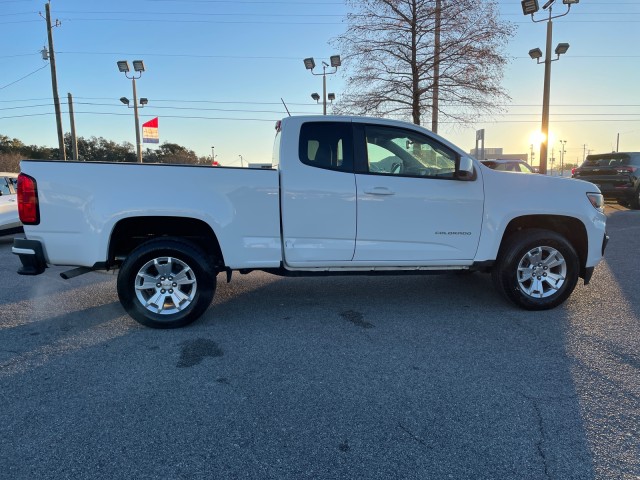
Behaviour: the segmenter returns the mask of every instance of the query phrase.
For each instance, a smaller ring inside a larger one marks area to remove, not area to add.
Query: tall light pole
[[[310,70],[313,75],[322,75],[323,79],[323,115],[327,114],[326,110],[327,104],[326,77],[326,75],[335,74],[339,66],[341,66],[341,60],[339,55],[334,55],[330,57],[330,65],[323,61],[322,63],[323,73],[314,73],[313,71],[316,66],[314,59],[311,57],[304,59],[304,64],[306,69]],[[335,69],[331,72],[327,72],[326,69],[330,66]],[[311,97],[315,99],[314,95]]]
[[[560,156],[561,164],[561,176],[563,176],[564,172],[564,158],[566,151],[565,147],[567,142],[566,140],[558,140],[561,144]]]
[[[551,62],[559,59],[560,55],[566,53],[569,47],[569,43],[561,43],[556,47],[555,52],[558,58],[552,59],[551,56],[552,33],[553,25],[552,19],[558,18],[568,14],[572,4],[579,3],[579,0],[562,0],[567,7],[567,12],[554,16],[552,13],[552,8],[556,0],[549,0],[542,6],[543,10],[548,10],[546,41],[545,57],[543,62],[539,61],[542,56],[542,51],[538,48],[530,50],[529,54],[532,59],[536,60],[538,64],[544,63],[545,67],[544,79],[543,98],[542,123],[541,128],[543,137],[540,146],[540,174],[547,174],[547,155],[548,149],[550,88]],[[522,0],[521,3],[524,15],[530,15],[533,22],[538,23],[546,20],[535,20],[534,15],[539,9],[538,0]]]
[[[534,160],[535,154],[533,149],[534,147],[532,143],[530,146],[530,163],[531,167],[534,167]]]
[[[140,137],[140,130],[138,110],[138,104],[136,88],[136,79],[140,78],[145,69],[144,62],[141,60],[134,60],[133,63],[134,70],[137,74],[129,75],[130,68],[127,60],[122,61],[118,61],[117,64],[120,72],[124,73],[126,77],[132,80],[133,98],[133,105],[135,121],[137,154],[138,162],[142,164],[142,153]],[[120,97],[122,102],[129,107],[129,100],[125,97]],[[147,98],[141,98],[140,102],[142,107],[148,103]]]

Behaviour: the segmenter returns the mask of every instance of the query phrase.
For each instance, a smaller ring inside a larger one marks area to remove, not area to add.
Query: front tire
[[[177,328],[185,326],[193,322],[203,314],[212,301],[216,286],[216,271],[211,261],[197,245],[187,241],[167,237],[150,240],[140,245],[129,254],[121,267],[117,282],[117,289],[120,302],[129,315],[143,325],[153,328]]]
[[[630,208],[636,210],[640,209],[640,187],[637,187],[639,188],[635,191],[634,195],[629,203]]]
[[[492,278],[498,291],[511,301],[520,307],[529,310],[542,310],[551,309],[563,303],[573,291],[577,282],[579,270],[579,260],[575,249],[563,236],[551,231],[534,229],[521,231],[511,236],[500,250],[499,257],[492,271]]]

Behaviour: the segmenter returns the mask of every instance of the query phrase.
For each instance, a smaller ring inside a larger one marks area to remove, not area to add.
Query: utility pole
[[[587,144],[583,144],[583,162],[585,161],[586,157],[586,152]]]
[[[616,153],[619,152],[619,145],[620,133],[617,134],[616,152]]]
[[[71,137],[72,159],[78,162],[78,156],[77,139],[75,127],[75,122],[74,115],[72,94],[68,92],[68,102],[70,118],[71,132]]]
[[[436,0],[435,21],[434,55],[434,78],[432,104],[432,126],[431,130],[436,134],[438,131],[439,89],[439,68],[441,41],[440,37],[441,31],[441,0]],[[484,148],[484,141],[483,143],[483,150]]]
[[[52,80],[52,86],[54,103],[57,126],[57,131],[60,155],[63,160],[66,160],[66,154],[64,142],[64,135],[62,127],[62,118],[58,91],[56,70],[55,55],[53,43],[52,27],[50,9],[50,4],[48,1],[45,6],[48,39],[50,63]],[[55,26],[59,26],[58,20],[56,20]]]

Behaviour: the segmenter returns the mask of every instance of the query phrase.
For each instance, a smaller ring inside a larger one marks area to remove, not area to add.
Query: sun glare
[[[545,137],[540,131],[535,131],[530,133],[529,139],[529,143],[535,149],[539,148],[541,143],[544,141]],[[549,140],[548,144],[550,149],[556,141],[556,136],[553,132],[549,132]]]

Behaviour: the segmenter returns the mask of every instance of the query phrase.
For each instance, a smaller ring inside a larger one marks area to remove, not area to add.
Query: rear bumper
[[[640,182],[636,181],[612,181],[611,179],[601,178],[591,178],[587,179],[582,177],[574,177],[592,183],[598,187],[605,198],[612,199],[625,199],[634,197],[638,188],[640,188]]]
[[[38,275],[44,272],[46,266],[46,262],[42,246],[40,242],[35,240],[30,240],[23,238],[15,238],[13,247],[12,248],[12,253],[19,256],[22,266],[18,271],[18,274],[23,275]]]

